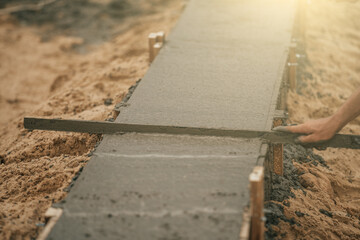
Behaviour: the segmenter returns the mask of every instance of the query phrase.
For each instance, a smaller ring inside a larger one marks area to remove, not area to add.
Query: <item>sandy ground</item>
[[[109,34],[100,25],[102,36],[110,36],[108,41],[100,44],[98,38],[91,42],[91,34],[72,30],[70,25],[65,31],[56,31],[58,26],[47,24],[36,24],[30,21],[32,13],[26,13],[26,16],[1,16],[0,23],[0,177],[0,239],[34,239],[41,230],[44,222],[44,213],[51,204],[64,198],[70,184],[89,159],[89,155],[101,136],[96,135],[39,131],[29,132],[23,129],[22,121],[24,116],[96,120],[104,120],[112,117],[113,107],[126,95],[128,88],[144,75],[148,68],[147,36],[151,32],[164,31],[168,33],[178,18],[184,6],[184,1],[179,0],[175,1],[153,0],[151,1],[135,1],[142,6],[142,11],[132,12],[123,11],[124,16],[120,19],[116,13],[113,17],[117,21],[109,22],[109,15],[102,13],[97,22],[104,19],[116,27],[116,31]],[[81,0],[82,4],[89,2],[93,4],[113,4],[127,1],[89,1]],[[49,35],[49,27],[54,30]],[[111,10],[114,6],[106,7]],[[67,5],[72,1],[65,1]]]
[[[338,108],[360,85],[360,24],[358,20],[360,15],[360,1],[313,0],[308,3],[306,37],[306,52],[309,62],[305,69],[306,73],[299,85],[299,93],[291,93],[288,97],[288,107],[291,123],[300,123],[310,119],[326,117],[335,112]],[[289,198],[290,207],[284,206],[285,216],[289,219],[293,218],[297,224],[281,221],[278,227],[279,233],[283,235],[281,239],[360,239],[360,152],[355,150],[337,149],[328,149],[324,151],[313,151],[323,157],[329,168],[324,167],[320,165],[316,166],[310,163],[301,164],[294,162],[295,167],[301,172],[300,181],[305,190],[306,194],[301,190],[293,190],[297,198]],[[360,119],[358,118],[343,129],[342,133],[360,134]]]
[[[44,213],[51,204],[64,198],[69,185],[89,159],[88,155],[101,137],[96,135],[37,131],[29,132],[23,130],[22,121],[24,116],[102,120],[112,117],[112,109],[125,95],[129,87],[142,77],[148,68],[146,39],[149,32],[163,30],[169,32],[182,10],[182,1],[169,1],[153,0],[140,2],[144,9],[154,8],[149,2],[157,6],[156,11],[125,11],[127,5],[110,5],[124,10],[123,15],[136,15],[113,22],[103,13],[98,17],[105,22],[100,27],[101,37],[96,37],[82,30],[91,17],[84,22],[75,21],[75,29],[68,26],[61,26],[55,31],[49,31],[49,24],[35,24],[31,14],[1,17],[0,22],[0,206],[0,239],[31,239],[37,236],[44,221]],[[305,69],[307,73],[299,85],[299,93],[290,93],[288,100],[290,122],[299,123],[308,119],[328,116],[340,106],[360,84],[359,68],[360,48],[360,1],[315,0],[309,2],[307,15],[308,19],[306,36],[308,63]],[[360,172],[359,151],[349,150],[329,149],[315,154],[323,156],[329,168],[309,163],[293,163],[300,173],[300,183],[306,191],[292,190],[297,198],[290,198],[284,208],[287,219],[293,218],[297,224],[281,221],[277,228],[281,239],[360,239]],[[347,126],[342,132],[360,134],[360,120],[358,119]],[[56,18],[45,22],[55,23],[59,18],[67,20],[67,15],[56,14]],[[116,28],[116,34],[103,30],[110,26]],[[94,4],[101,1],[90,1],[81,0],[81,4],[88,2]],[[328,211],[328,215],[321,213],[320,209]],[[116,1],[102,1],[105,5]],[[98,32],[96,24],[89,24]],[[102,39],[112,39],[101,44]]]

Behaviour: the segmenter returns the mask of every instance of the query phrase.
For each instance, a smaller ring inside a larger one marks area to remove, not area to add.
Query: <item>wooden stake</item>
[[[289,68],[289,81],[290,89],[294,91],[296,91],[296,68],[297,64],[296,55],[296,44],[294,43],[292,43],[289,49],[289,64],[288,62]]]
[[[156,42],[156,37],[157,37],[156,33],[150,33],[148,38],[149,48],[149,63],[151,63],[154,59],[155,58],[154,51],[154,46]]]
[[[272,145],[273,159],[273,171],[278,175],[283,175],[283,144],[274,144]],[[273,127],[282,126],[283,124],[284,118],[278,117],[276,118],[274,118]]]
[[[157,56],[163,44],[159,42],[158,43],[154,43],[156,44],[153,46],[154,55],[154,58]]]
[[[253,171],[249,176],[250,186],[250,205],[251,211],[250,209],[251,217],[251,235],[250,240],[264,240],[264,213],[263,209],[264,205],[264,168],[261,166],[256,166]]]
[[[278,175],[283,175],[283,144],[277,144],[273,145],[273,171]]]
[[[285,67],[283,74],[280,89],[279,95],[280,93],[280,95],[278,99],[277,106],[276,108],[280,110],[285,110],[286,108],[286,100],[288,91],[289,79],[289,69]]]
[[[63,210],[60,208],[55,208],[51,207],[46,211],[45,216],[45,218],[46,222],[47,222],[45,227],[38,237],[37,240],[45,240],[49,234],[51,230],[55,225],[58,220],[62,214]]]
[[[287,88],[284,82],[281,85],[280,94],[278,106],[278,108],[283,110],[286,109],[286,102],[287,92]],[[285,80],[284,78],[283,82]]]
[[[155,58],[163,45],[165,41],[165,33],[161,31],[162,32],[154,33],[150,33],[148,38],[149,44],[149,63],[152,63]]]
[[[162,30],[161,32],[156,33],[156,41],[157,43],[161,43],[164,44],[165,40],[165,34]]]

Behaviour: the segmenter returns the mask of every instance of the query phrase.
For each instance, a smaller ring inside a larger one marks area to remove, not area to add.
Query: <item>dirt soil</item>
[[[272,202],[267,203],[267,207],[273,211],[268,215],[268,239],[360,239],[360,152],[356,150],[342,149],[328,149],[324,151],[297,149],[291,149],[286,145],[285,150],[286,171],[284,177],[278,177],[275,187],[281,189],[272,198]],[[353,1],[317,0],[315,1],[307,1],[307,19],[305,39],[306,47],[306,59],[299,59],[306,63],[301,75],[297,93],[291,92],[288,97],[288,107],[291,123],[300,123],[310,119],[326,117],[334,113],[355,90],[360,87],[360,23],[358,19],[360,15],[360,1]],[[343,129],[341,133],[360,134],[360,121],[358,117]]]
[[[180,15],[185,3],[183,0],[138,0],[134,1],[118,0],[101,1],[97,0],[58,0],[38,11],[26,11],[0,16],[0,205],[0,239],[34,239],[43,228],[45,211],[55,202],[59,201],[65,197],[71,183],[86,164],[93,149],[101,137],[97,135],[41,131],[27,132],[23,127],[23,116],[31,116],[54,118],[98,120],[112,119],[113,115],[113,108],[126,94],[130,86],[143,76],[149,67],[147,37],[150,32],[164,31],[168,34]],[[28,2],[19,1],[2,1],[0,8]]]

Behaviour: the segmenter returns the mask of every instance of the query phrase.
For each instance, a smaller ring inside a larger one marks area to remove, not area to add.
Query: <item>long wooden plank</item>
[[[300,134],[281,132],[259,131],[222,129],[200,128],[186,127],[168,126],[152,125],[128,124],[108,122],[77,120],[52,119],[32,118],[24,118],[24,128],[31,130],[40,130],[63,131],[88,133],[107,134],[116,134],[129,132],[144,133],[171,134],[207,136],[225,137],[244,138],[260,138],[273,143],[292,144],[299,144],[294,141]],[[343,148],[360,149],[360,135],[355,135],[337,134],[330,140],[322,143],[310,144],[304,145],[307,147],[322,147]]]

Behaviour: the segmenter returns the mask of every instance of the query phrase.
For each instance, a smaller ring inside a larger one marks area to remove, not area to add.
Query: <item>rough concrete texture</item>
[[[165,45],[129,101],[129,106],[124,109],[117,121],[124,123],[168,125],[194,127],[237,129],[267,130],[271,128],[280,81],[285,64],[287,53],[287,48],[290,43],[294,12],[294,1],[282,0],[269,1],[261,0],[242,1],[192,0],[189,4],[180,21],[168,38]]]
[[[248,202],[248,175],[256,163],[260,144],[259,140],[250,140],[226,138],[160,135],[127,134],[120,136],[106,136],[100,145],[68,196],[64,205],[64,213],[50,235],[49,239],[115,239],[170,239],[236,239],[239,233],[242,217],[242,210]]]
[[[261,141],[257,139],[248,140],[223,137],[189,136],[149,134],[106,135],[63,204],[64,213],[47,239],[238,239],[241,225],[243,208],[249,203],[248,177],[256,164],[262,164],[258,157],[264,154]],[[291,32],[294,12],[294,2],[286,0],[248,0],[244,1],[192,0],[183,14],[182,18],[130,99],[115,122],[136,124],[215,128],[220,129],[269,130],[271,126]]]

